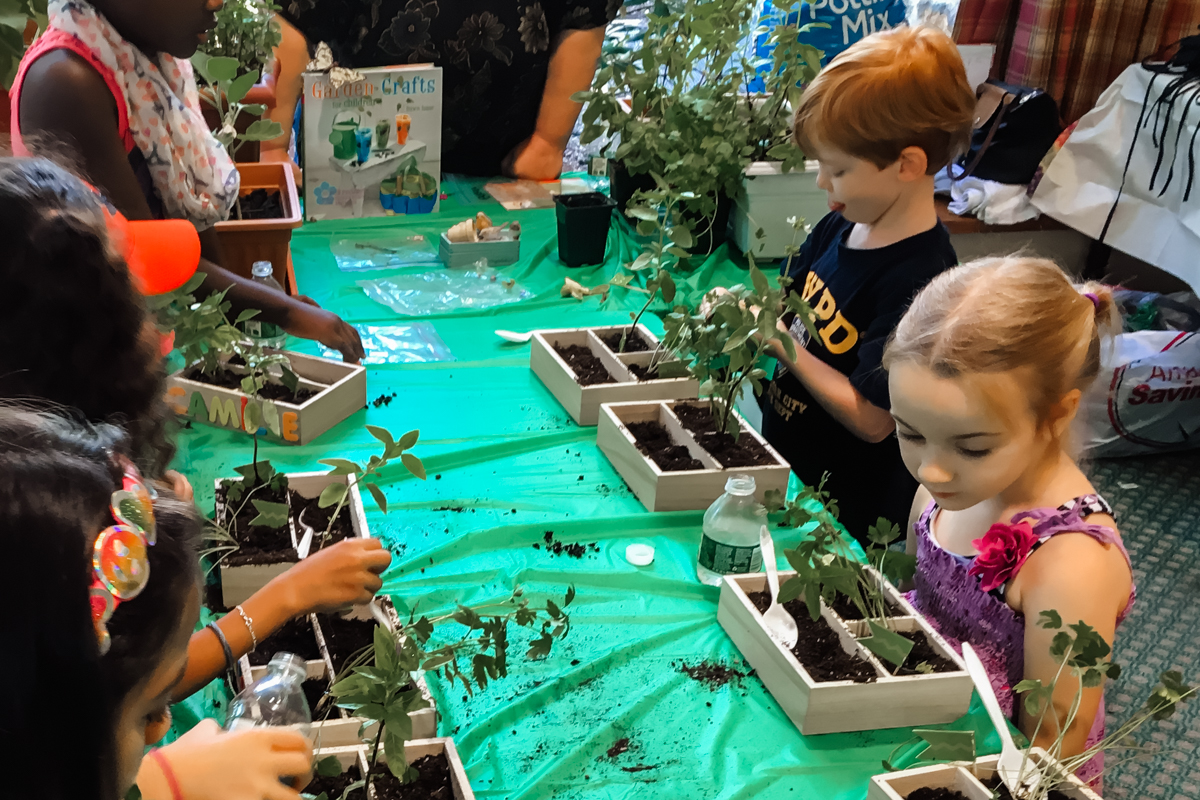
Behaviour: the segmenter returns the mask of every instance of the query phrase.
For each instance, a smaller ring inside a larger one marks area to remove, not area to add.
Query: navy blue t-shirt
[[[848,377],[852,385],[871,403],[887,411],[890,407],[887,377],[880,364],[886,343],[917,292],[935,276],[958,263],[946,229],[940,222],[929,230],[887,246],[868,250],[851,248],[845,244],[854,224],[835,211],[820,221],[797,254],[785,262],[781,271],[794,279],[789,290],[799,293],[814,309],[819,338],[812,341],[799,320],[789,320],[792,336],[810,353]],[[817,485],[825,472],[831,473],[826,487],[839,502],[840,519],[852,535],[865,541],[867,530],[881,515],[904,528],[917,485],[902,463],[896,438],[891,436],[876,444],[857,438],[823,408],[781,363],[763,396],[763,436],[788,460],[797,476],[808,485]]]

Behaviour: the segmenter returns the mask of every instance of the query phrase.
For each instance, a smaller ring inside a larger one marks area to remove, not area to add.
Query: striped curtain
[[[1057,99],[1064,121],[1070,124],[1092,108],[1101,92],[1128,66],[1197,31],[1200,21],[1200,0],[961,0],[955,37],[962,44],[997,44],[997,54],[991,75],[1008,83],[1043,88]]]

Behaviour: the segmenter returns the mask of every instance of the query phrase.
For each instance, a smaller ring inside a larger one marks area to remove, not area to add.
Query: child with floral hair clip
[[[935,278],[914,300],[884,352],[893,414],[905,466],[920,483],[910,516],[909,549],[919,559],[910,600],[954,646],[968,641],[982,659],[1003,709],[1025,734],[1032,736],[1038,721],[1020,708],[1013,689],[1025,678],[1051,684],[1060,667],[1050,655],[1052,632],[1034,624],[1042,612],[1056,611],[1069,625],[1081,620],[1109,642],[1135,600],[1131,565],[1110,509],[1069,454],[1069,429],[1079,409],[1081,396],[1099,372],[1102,340],[1118,320],[1110,290],[1095,284],[1077,288],[1055,263],[1034,257],[985,258],[950,270]],[[1081,704],[1065,732],[1062,754],[1078,755],[1102,738],[1104,729],[1103,686],[1083,687]],[[1055,741],[1076,697],[1078,682],[1065,673],[1058,677],[1052,706],[1033,743],[1043,747]],[[1080,778],[1093,779],[1103,767],[1100,754],[1079,769]]]

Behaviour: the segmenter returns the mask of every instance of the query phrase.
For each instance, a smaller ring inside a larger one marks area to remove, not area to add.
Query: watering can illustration
[[[360,123],[359,117],[352,114],[348,119],[338,119],[344,114],[351,113],[343,111],[335,115],[329,139],[334,151],[334,158],[342,160],[355,158],[357,150],[356,145],[356,132]]]

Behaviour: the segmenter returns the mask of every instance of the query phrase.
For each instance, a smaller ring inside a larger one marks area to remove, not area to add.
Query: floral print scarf
[[[122,37],[108,21],[84,0],[49,0],[50,26],[74,36],[93,52],[99,61],[112,71],[123,92],[128,111],[129,128],[137,147],[143,152],[155,187],[170,217],[188,219],[202,231],[227,218],[240,190],[239,172],[227,152],[210,133],[200,110],[198,92],[191,63],[160,52],[152,59]]]

